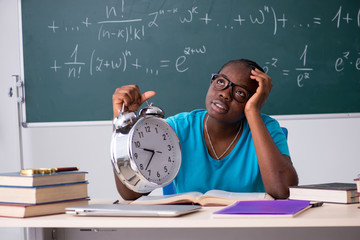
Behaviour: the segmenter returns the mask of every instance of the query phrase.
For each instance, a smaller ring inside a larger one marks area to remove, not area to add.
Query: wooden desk
[[[238,239],[239,236],[247,236],[246,239],[260,239],[260,237],[274,238],[281,239],[281,238],[294,240],[299,239],[314,239],[315,235],[320,239],[360,239],[360,209],[358,209],[359,204],[354,205],[330,204],[324,204],[324,206],[308,210],[294,218],[280,217],[235,218],[224,219],[214,218],[211,213],[218,210],[218,207],[208,207],[204,208],[199,212],[175,218],[149,218],[127,217],[81,217],[64,214],[22,219],[4,218],[0,218],[0,227],[21,227],[30,228],[30,238],[45,239],[53,232],[56,232],[57,239],[105,239],[117,238],[121,235],[132,236],[136,236],[136,239],[163,239],[167,236],[173,239]],[[111,203],[111,201],[103,200],[101,201],[93,201],[90,203]]]

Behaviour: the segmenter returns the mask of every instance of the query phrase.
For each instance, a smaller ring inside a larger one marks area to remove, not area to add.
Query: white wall
[[[1,38],[0,47],[0,171],[10,171],[18,169],[20,168],[19,154],[17,119],[17,104],[15,96],[11,98],[8,95],[9,88],[11,87],[15,90],[15,81],[12,75],[19,74],[19,51],[18,28],[17,1],[12,1],[0,0],[0,40]]]
[[[345,182],[353,182],[353,180],[360,172],[360,118],[344,118],[340,119],[322,119],[300,120],[279,120],[281,125],[288,128],[289,132],[288,140],[291,156],[298,173],[301,184],[321,183],[334,181]]]
[[[292,158],[299,175],[301,184],[335,181],[351,182],[360,172],[359,158],[360,154],[360,118],[342,118],[338,119],[286,120],[280,120],[281,125],[289,129],[289,142]],[[89,193],[92,198],[118,198],[114,183],[109,157],[109,148],[112,126],[88,126],[84,127],[33,128],[23,129],[24,167],[43,167],[76,166],[89,172],[88,179],[90,183],[89,188]],[[0,57],[0,101],[0,171],[10,171],[19,170],[20,166],[18,151],[16,120],[16,103],[14,98],[7,97],[7,89],[13,82],[11,75],[20,74],[18,28],[18,14],[16,1],[0,0],[0,30],[1,34]]]
[[[11,75],[15,74],[19,74],[19,52],[18,29],[17,1],[0,0],[0,72],[0,172],[18,171],[21,166],[19,152],[17,118],[17,103],[15,97],[10,98],[8,95],[8,90],[11,86],[15,90],[15,82]],[[23,228],[0,228],[0,233],[1,239],[8,240],[19,240],[25,238],[25,232]]]
[[[69,166],[78,166],[81,170],[88,171],[89,189],[89,195],[93,198],[112,198],[117,199],[118,195],[116,189],[110,161],[110,143],[112,131],[112,125],[107,126],[73,127],[37,128],[30,128],[24,129],[24,163],[25,167],[46,167]]]

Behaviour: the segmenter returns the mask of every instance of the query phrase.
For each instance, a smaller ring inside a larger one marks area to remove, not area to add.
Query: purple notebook
[[[310,201],[296,200],[259,200],[257,201],[239,201],[234,204],[224,208],[218,211],[214,212],[214,214],[222,214],[243,215],[295,215],[303,210],[310,207]]]

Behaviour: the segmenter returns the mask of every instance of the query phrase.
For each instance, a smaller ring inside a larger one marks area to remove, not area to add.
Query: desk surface
[[[23,227],[46,228],[247,228],[270,227],[360,227],[360,213],[359,204],[344,205],[342,204],[324,204],[322,207],[312,208],[293,218],[285,217],[238,217],[235,222],[233,218],[214,218],[211,213],[221,208],[217,207],[205,207],[198,212],[179,217],[171,218],[157,218],[149,217],[145,218],[133,217],[82,217],[65,214],[60,214],[47,216],[26,218],[22,219],[0,217],[0,227]],[[92,200],[89,204],[100,203],[111,203],[111,200]]]

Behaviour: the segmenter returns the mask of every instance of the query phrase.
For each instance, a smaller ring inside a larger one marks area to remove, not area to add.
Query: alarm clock
[[[140,110],[137,116],[135,112],[127,111],[129,112],[120,111],[118,116],[113,120],[114,131],[112,135],[111,144],[111,161],[117,177],[125,186],[134,191],[140,193],[147,193],[157,188],[163,187],[171,183],[178,173],[181,165],[181,149],[178,137],[173,129],[164,119],[164,112],[159,108],[152,105]]]

